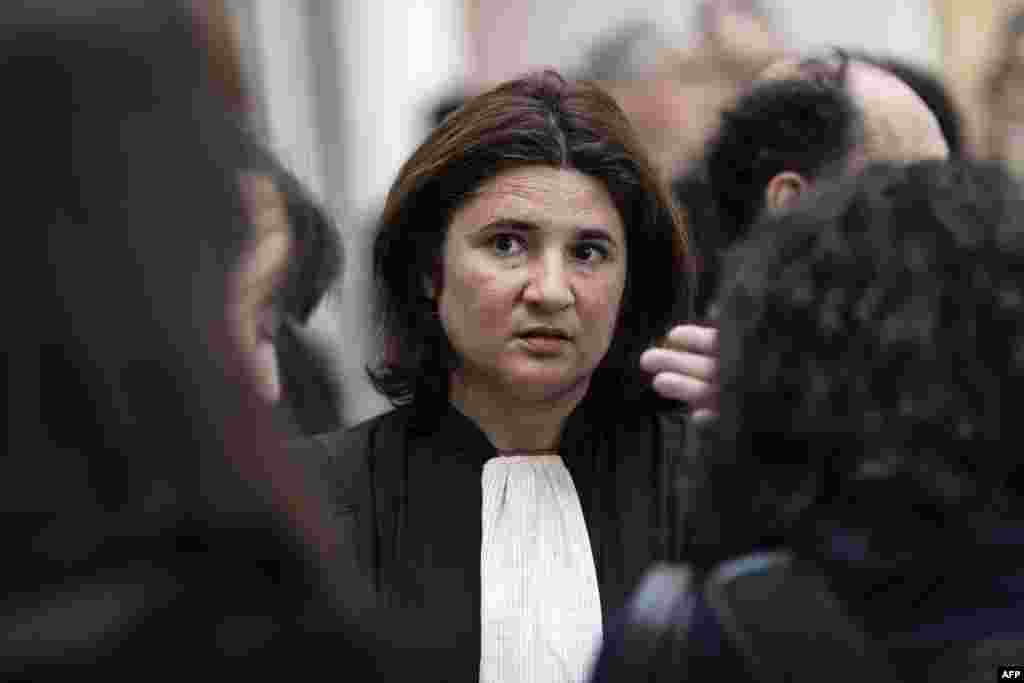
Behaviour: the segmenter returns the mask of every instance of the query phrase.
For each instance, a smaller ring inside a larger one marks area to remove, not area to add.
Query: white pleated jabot
[[[602,624],[599,589],[589,537],[575,486],[561,458],[556,455],[494,457],[485,463],[482,480],[481,609],[481,683],[575,683],[587,680],[601,636]]]

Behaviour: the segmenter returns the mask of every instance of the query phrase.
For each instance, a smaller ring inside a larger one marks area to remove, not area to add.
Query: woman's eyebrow
[[[527,232],[536,231],[539,229],[537,225],[527,220],[508,218],[498,218],[489,222],[482,227],[479,231],[491,231],[505,229]]]
[[[598,226],[584,226],[577,229],[577,236],[579,239],[605,241],[614,244],[618,243],[609,230]]]
[[[512,230],[529,233],[541,230],[538,225],[528,220],[508,218],[498,218],[481,227],[477,232],[484,233],[505,230]],[[580,240],[587,240],[607,242],[616,246],[618,243],[611,231],[601,226],[586,225],[576,227],[574,231],[574,238]]]

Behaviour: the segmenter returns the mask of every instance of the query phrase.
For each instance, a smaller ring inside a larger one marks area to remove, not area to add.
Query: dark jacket
[[[591,683],[640,680],[650,681],[725,680],[735,681],[812,680],[935,681],[945,683],[969,683],[996,680],[997,666],[1019,666],[1024,652],[1024,573],[1014,558],[1024,540],[1024,525],[1009,523],[966,547],[950,544],[945,563],[921,562],[911,556],[896,564],[884,578],[867,557],[856,533],[840,528],[830,530],[826,557],[796,565],[825,580],[824,593],[804,578],[792,587],[813,589],[785,597],[786,610],[774,609],[780,589],[774,584],[771,596],[764,593],[771,581],[761,581],[732,611],[741,606],[745,615],[737,621],[716,608],[708,587],[711,581],[681,567],[661,567],[651,572],[609,628]],[[772,569],[754,554],[722,564],[741,581],[758,581]],[[736,633],[727,622],[751,624]],[[827,614],[835,604],[841,616]],[[844,631],[852,626],[859,634]]]

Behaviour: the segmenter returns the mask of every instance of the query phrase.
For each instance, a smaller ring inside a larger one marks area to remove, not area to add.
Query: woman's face
[[[284,201],[271,178],[256,174],[245,174],[242,178],[243,195],[252,218],[254,230],[231,277],[228,317],[258,391],[268,402],[275,403],[281,398],[281,383],[275,345],[275,340],[281,320],[279,295],[287,275],[291,251],[292,237]]]
[[[515,393],[516,397],[532,399],[554,398],[583,388],[610,347],[625,287],[627,247],[623,222],[606,188],[597,180],[574,170],[532,165],[509,170],[484,183],[472,197],[454,213],[446,235],[438,277],[426,284],[428,295],[437,300],[440,319],[451,344],[460,359],[460,380],[487,390]]]

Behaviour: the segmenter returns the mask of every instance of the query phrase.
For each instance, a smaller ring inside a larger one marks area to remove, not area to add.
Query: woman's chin
[[[581,397],[586,390],[592,372],[582,372],[577,369],[561,368],[518,368],[507,374],[503,383],[516,395],[525,398],[541,400],[559,398],[578,392]]]

